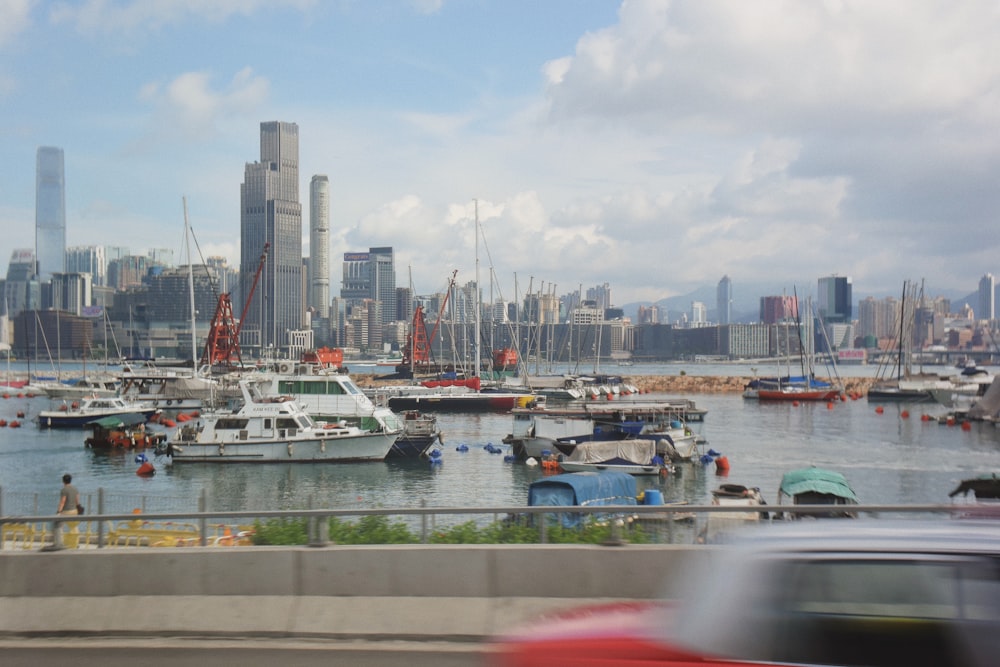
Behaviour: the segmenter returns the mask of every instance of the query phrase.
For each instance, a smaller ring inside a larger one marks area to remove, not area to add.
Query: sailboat
[[[833,401],[841,394],[841,388],[830,383],[816,378],[812,363],[812,355],[808,354],[808,363],[802,333],[801,320],[798,309],[798,301],[796,296],[795,320],[799,343],[799,352],[802,375],[798,376],[787,375],[764,378],[754,378],[744,389],[743,398],[754,398],[759,400],[780,401]],[[785,351],[787,357],[788,345],[787,318],[785,318]]]
[[[917,298],[914,286],[908,281],[904,281],[900,309],[896,361],[892,366],[887,365],[880,367],[877,380],[868,390],[867,397],[869,401],[890,402],[929,402],[934,400],[931,390],[937,388],[947,388],[951,386],[951,382],[941,379],[938,375],[916,374],[912,373],[910,364],[912,332],[914,324]],[[896,377],[890,377],[885,371],[896,370]]]

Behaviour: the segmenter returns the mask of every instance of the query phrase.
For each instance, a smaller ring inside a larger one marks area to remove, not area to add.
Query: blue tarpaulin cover
[[[636,479],[631,475],[616,471],[581,472],[556,475],[533,482],[529,485],[528,506],[582,506],[605,505],[637,505]],[[579,524],[580,514],[566,514],[561,517],[562,524],[567,527]]]

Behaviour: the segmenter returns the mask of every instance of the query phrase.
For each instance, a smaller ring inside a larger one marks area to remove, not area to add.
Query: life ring
[[[166,401],[166,405],[169,406],[171,406],[173,403],[172,399],[167,399]]]

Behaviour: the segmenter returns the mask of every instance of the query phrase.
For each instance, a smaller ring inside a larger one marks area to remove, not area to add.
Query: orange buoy
[[[971,430],[971,423],[968,421],[963,421],[961,424],[961,429],[965,431],[967,431]]]
[[[879,415],[883,414],[884,410],[885,409],[881,406],[877,406],[875,409],[876,414],[880,414]]]
[[[15,420],[10,422],[8,426],[11,428],[18,428],[22,425],[19,421]]]
[[[798,400],[794,400],[792,403],[793,408],[794,407],[798,407],[799,406],[799,402]]]
[[[921,417],[921,421],[926,422],[930,421],[930,416],[926,414],[922,414]]]
[[[717,473],[724,473],[729,471],[730,467],[728,459],[726,456],[719,456],[715,461],[716,469]]]
[[[155,474],[155,469],[152,463],[148,461],[144,461],[137,470],[136,473],[139,476],[151,476]]]
[[[161,424],[166,427],[171,428],[175,427],[177,424],[173,420],[169,419],[164,419],[166,420],[161,420]]]
[[[947,416],[946,424],[949,426],[954,426],[956,422],[954,417],[953,416],[949,416],[948,418]]]
[[[831,402],[827,402],[827,409],[833,409],[834,406],[832,400]]]
[[[0,427],[5,427],[9,424],[8,423],[6,420],[2,419],[0,419]]]

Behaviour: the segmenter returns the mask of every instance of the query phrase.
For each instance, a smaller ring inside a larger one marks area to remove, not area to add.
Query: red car
[[[845,521],[802,521],[790,526],[763,526],[741,542],[721,546],[706,554],[707,570],[690,578],[691,592],[673,603],[629,603],[583,608],[498,639],[490,663],[499,667],[631,665],[838,665],[892,667],[912,665],[978,667],[1000,664],[1000,526],[995,522],[946,520],[898,522],[874,519]]]

